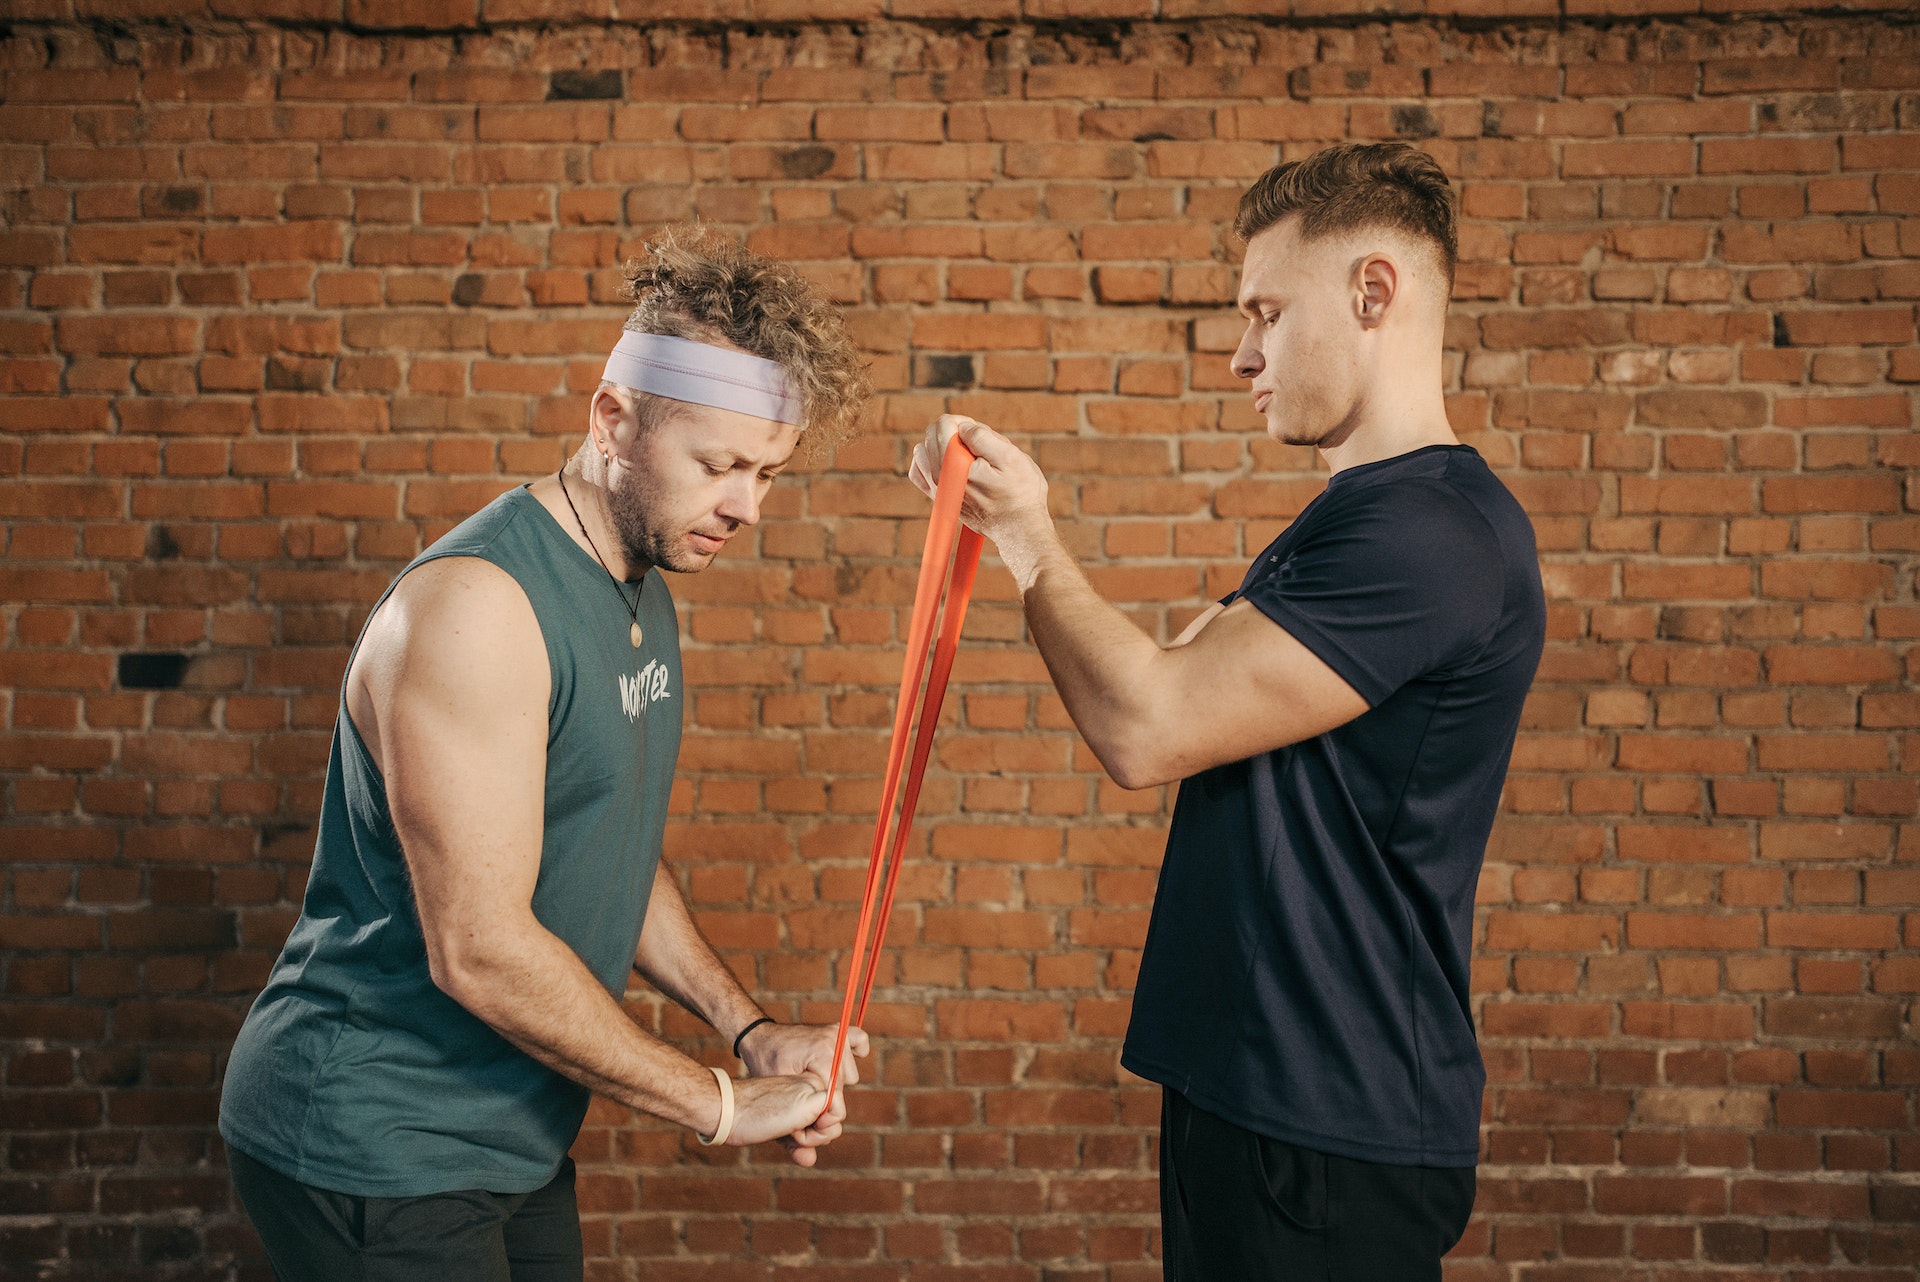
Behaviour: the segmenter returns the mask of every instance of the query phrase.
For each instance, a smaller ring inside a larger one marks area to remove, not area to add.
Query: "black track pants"
[[[1385,1165],[1326,1154],[1250,1132],[1194,1106],[1170,1088],[1164,1092],[1160,1156],[1165,1282],[1439,1282],[1441,1257],[1458,1241],[1469,1219],[1475,1192],[1475,1169]]]

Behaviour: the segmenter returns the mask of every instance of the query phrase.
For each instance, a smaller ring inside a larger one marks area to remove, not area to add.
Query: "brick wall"
[[[1404,3],[1391,23],[1342,0],[1235,6],[1203,0],[723,0],[650,6],[659,24],[607,23],[609,0],[14,0],[0,44],[0,518],[4,518],[0,879],[0,1256],[15,1277],[260,1277],[211,1129],[225,1047],[297,911],[346,647],[389,576],[454,520],[566,456],[619,317],[616,263],[651,226],[697,214],[805,267],[848,307],[884,394],[872,434],[775,489],[765,524],[709,573],[677,581],[691,697],[670,853],[706,928],[782,1017],[831,1017],[837,952],[851,936],[923,506],[898,477],[911,435],[946,408],[1025,434],[1051,475],[1067,535],[1102,589],[1158,637],[1171,637],[1318,488],[1311,457],[1265,441],[1227,369],[1234,250],[1221,230],[1245,181],[1276,160],[1340,138],[1418,138],[1459,181],[1466,213],[1448,373],[1452,417],[1535,514],[1551,606],[1550,639],[1484,876],[1475,980],[1489,1081],[1479,1209],[1449,1276],[1480,1280],[1907,1279],[1920,1250],[1914,994],[1920,991],[1920,729],[1915,307],[1920,295],[1920,46],[1912,13],[1723,15],[1734,3],[1638,0],[1617,20],[1573,0]],[[1115,1065],[1170,798],[1105,783],[1053,697],[997,567],[976,603],[872,1022],[885,1046],[850,1133],[813,1174],[760,1155],[694,1153],[683,1136],[597,1106],[578,1146],[593,1278],[1133,1282],[1155,1277],[1154,1094]],[[635,1017],[690,1047],[700,1030],[636,991]]]

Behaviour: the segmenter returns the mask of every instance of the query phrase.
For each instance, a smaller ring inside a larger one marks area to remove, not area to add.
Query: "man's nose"
[[[1255,327],[1250,324],[1234,354],[1229,368],[1237,376],[1248,380],[1256,376],[1264,369],[1264,358],[1258,342]]]
[[[761,488],[756,477],[742,476],[735,484],[729,487],[716,511],[721,517],[742,526],[756,525],[760,515]]]

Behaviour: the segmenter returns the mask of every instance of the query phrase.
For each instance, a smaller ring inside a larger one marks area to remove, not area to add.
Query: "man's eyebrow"
[[[754,465],[757,470],[782,470],[791,461],[791,457],[770,463],[758,463],[753,456],[741,452],[730,447],[714,447],[713,458],[724,458],[730,467],[736,467],[742,465]]]

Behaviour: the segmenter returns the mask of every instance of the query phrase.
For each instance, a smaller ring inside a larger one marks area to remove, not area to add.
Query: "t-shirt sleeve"
[[[1240,595],[1318,656],[1373,707],[1410,681],[1468,660],[1496,625],[1502,607],[1505,577],[1497,535],[1471,502],[1450,487],[1435,483],[1402,483],[1360,495],[1320,516],[1284,561],[1246,586]]]

